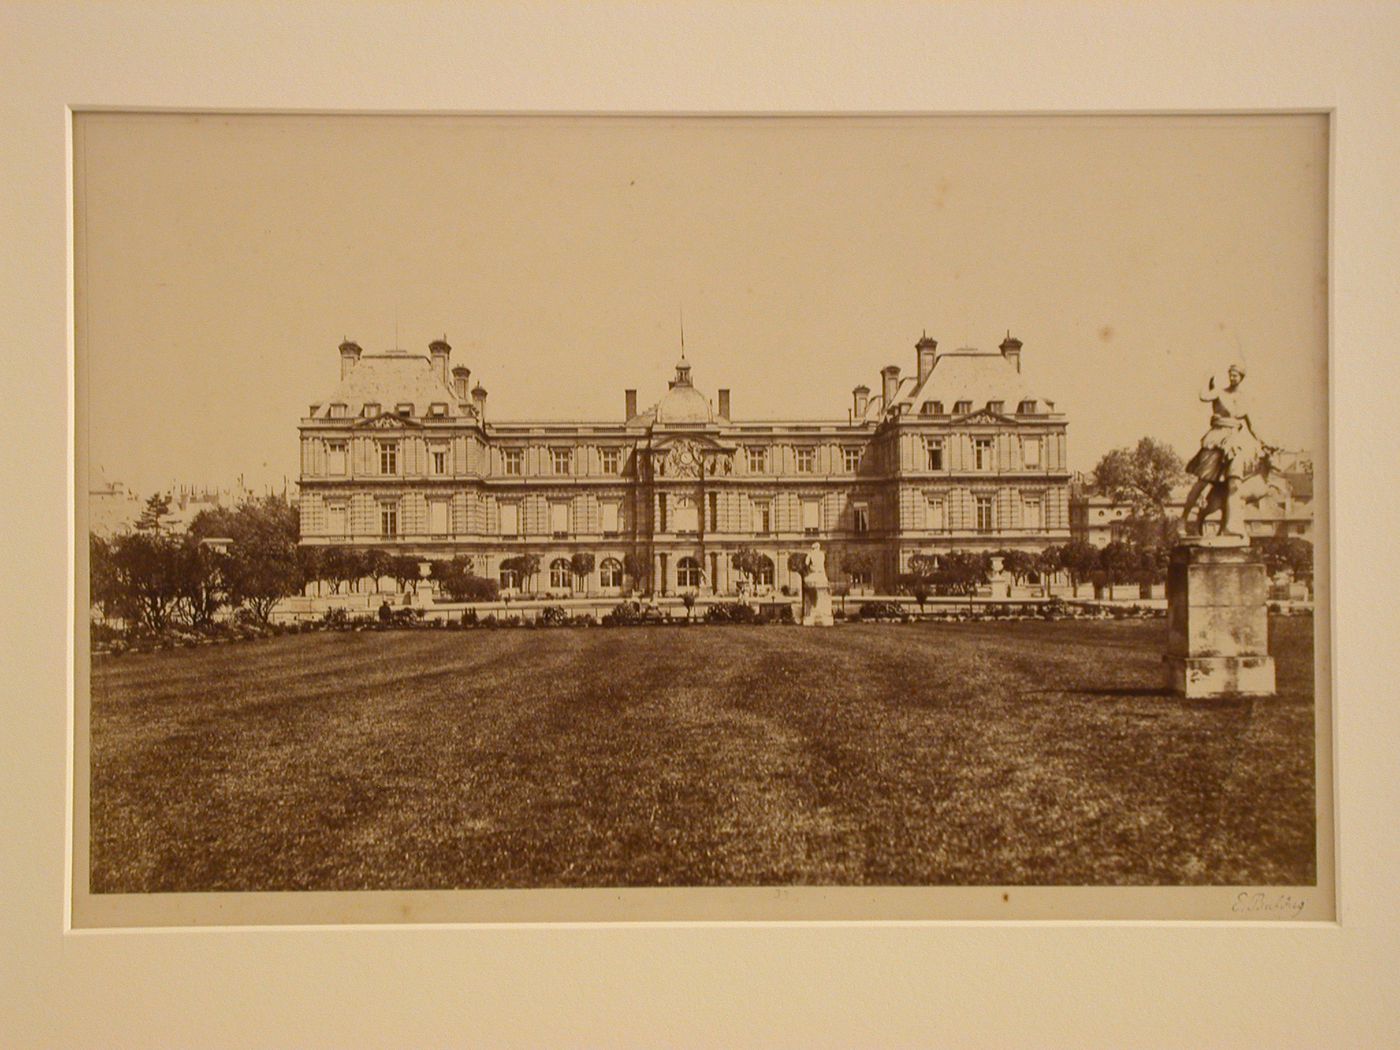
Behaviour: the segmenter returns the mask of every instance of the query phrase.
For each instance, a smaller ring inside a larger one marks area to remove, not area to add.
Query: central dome
[[[683,355],[676,365],[676,377],[669,383],[670,388],[657,405],[656,422],[660,424],[679,424],[710,423],[713,419],[708,399],[692,386],[690,375],[690,365]]]

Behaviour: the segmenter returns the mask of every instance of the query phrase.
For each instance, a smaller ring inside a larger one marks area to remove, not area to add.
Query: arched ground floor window
[[[550,586],[551,590],[560,589],[572,589],[572,572],[569,560],[560,558],[552,561],[550,565]]]
[[[702,580],[702,572],[700,564],[695,558],[686,556],[680,559],[677,564],[677,586],[681,588],[700,588]]]
[[[501,590],[518,590],[520,586],[520,575],[517,569],[510,568],[502,568],[499,574],[499,583]]]
[[[599,568],[600,578],[600,586],[604,588],[621,588],[623,579],[623,566],[619,560],[612,558],[607,558],[602,561]]]

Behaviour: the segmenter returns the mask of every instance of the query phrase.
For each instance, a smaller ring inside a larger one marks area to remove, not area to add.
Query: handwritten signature
[[[1296,918],[1305,907],[1305,900],[1286,893],[1269,893],[1253,891],[1242,891],[1235,897],[1230,910],[1235,913],[1279,913]]]

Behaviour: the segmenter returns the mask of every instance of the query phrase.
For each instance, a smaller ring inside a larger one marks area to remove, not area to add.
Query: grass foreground
[[[1161,690],[1165,621],[845,625],[829,630],[764,627],[321,633],[95,660],[92,677],[90,887],[93,892],[690,885],[1310,884],[1316,881],[1312,617],[1271,621],[1280,692],[1274,699],[1188,701]]]

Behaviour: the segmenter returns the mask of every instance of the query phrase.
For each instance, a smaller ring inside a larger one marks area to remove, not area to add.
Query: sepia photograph
[[[386,115],[91,111],[73,115],[76,654],[73,905],[76,925],[449,920],[582,919],[1162,918],[1321,921],[1334,919],[1329,646],[1329,121],[1324,113],[1079,116],[692,116]]]

